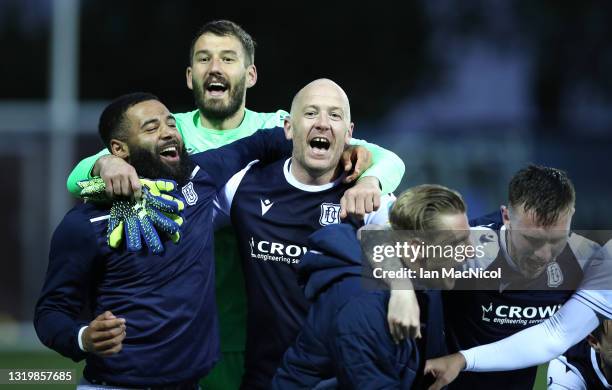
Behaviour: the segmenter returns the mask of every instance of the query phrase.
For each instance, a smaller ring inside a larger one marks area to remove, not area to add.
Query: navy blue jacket
[[[198,379],[208,373],[219,357],[219,339],[215,300],[212,228],[213,202],[217,192],[234,173],[256,158],[274,160],[290,153],[292,145],[286,141],[282,129],[260,132],[224,147],[190,156],[196,166],[190,179],[179,191],[186,200],[180,243],[175,244],[165,236],[165,251],[158,255],[151,254],[145,246],[140,252],[127,252],[124,248],[112,251],[105,242],[109,206],[98,206],[90,203],[78,205],[69,212],[55,231],[51,245],[48,270],[42,292],[36,307],[34,325],[38,336],[45,345],[76,361],[87,359],[84,375],[87,379],[130,387],[157,386]],[[126,337],[123,342],[123,349],[117,354],[107,358],[79,350],[77,335],[80,328],[89,322],[79,321],[79,313],[88,306],[95,317],[107,310],[126,320]]]
[[[387,324],[387,310],[390,291],[365,289],[362,285],[361,248],[355,236],[355,228],[346,224],[326,226],[308,237],[310,250],[301,260],[298,269],[300,281],[303,283],[306,297],[313,302],[302,330],[293,346],[288,349],[272,383],[272,389],[312,388],[324,381],[335,377],[340,388],[368,389],[373,388],[411,388],[419,378],[424,361],[423,354],[431,357],[445,354],[440,296],[423,296],[421,312],[427,318],[423,341],[409,340],[398,345],[393,342]]]

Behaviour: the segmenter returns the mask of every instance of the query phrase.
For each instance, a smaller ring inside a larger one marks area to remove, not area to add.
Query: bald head
[[[292,140],[293,146],[291,172],[302,184],[317,185],[331,183],[338,175],[338,163],[345,147],[350,141],[354,125],[350,120],[350,109],[347,95],[337,84],[328,79],[319,79],[309,83],[296,94],[291,104],[291,116],[284,119],[284,127],[287,138]]]
[[[291,108],[291,116],[293,117],[298,109],[303,106],[303,103],[306,98],[327,97],[333,97],[338,99],[342,104],[341,109],[345,112],[347,121],[350,121],[351,116],[350,113],[350,107],[348,97],[344,90],[340,86],[330,79],[323,78],[312,81],[297,92],[292,101]]]

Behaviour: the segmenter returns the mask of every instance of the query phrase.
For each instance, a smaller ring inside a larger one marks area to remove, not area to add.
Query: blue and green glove
[[[141,236],[144,237],[145,243],[153,253],[158,254],[164,250],[158,231],[164,231],[176,244],[180,239],[180,227],[183,222],[181,215],[184,208],[184,201],[169,194],[176,186],[175,181],[165,180],[155,180],[141,179],[143,191],[142,200],[114,200],[111,208],[109,221],[107,229],[107,242],[111,248],[118,248],[122,243],[124,233],[126,240],[126,247],[128,251],[135,252],[140,251],[142,247]],[[101,177],[77,183],[82,188],[81,197],[94,201],[109,201],[105,194],[105,185]]]

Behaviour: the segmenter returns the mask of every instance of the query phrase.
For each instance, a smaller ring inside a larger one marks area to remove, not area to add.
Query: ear
[[[111,154],[112,154],[125,160],[125,159],[129,158],[129,148],[127,144],[127,143],[117,139],[111,139],[110,144],[110,148]]]
[[[284,119],[284,129],[285,135],[287,140],[292,140],[293,136],[293,134],[291,122],[291,118],[290,116],[286,116]]]
[[[246,73],[247,79],[246,85],[248,89],[249,88],[255,85],[257,81],[257,72],[256,68],[254,64],[252,64],[247,67],[247,75]]]
[[[507,206],[503,205],[501,206],[500,207],[500,212],[501,210],[503,224],[507,227],[509,225],[510,219],[509,214],[509,210]]]
[[[591,334],[589,334],[586,339],[590,346],[597,352],[601,351],[600,350],[600,344],[598,340]]]
[[[345,144],[347,145],[349,144],[352,137],[352,135],[354,127],[354,123],[352,122],[351,122],[347,131],[345,135]]]
[[[186,70],[186,79],[187,85],[190,90],[193,90],[192,75],[192,68],[190,65]]]

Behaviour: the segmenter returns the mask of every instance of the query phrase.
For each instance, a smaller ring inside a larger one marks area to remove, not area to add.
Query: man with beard
[[[259,129],[267,129],[282,126],[287,112],[280,110],[270,113],[257,113],[246,108],[246,90],[256,84],[257,72],[254,62],[255,44],[251,36],[235,23],[223,19],[206,23],[195,36],[191,44],[186,79],[188,88],[192,90],[197,107],[194,111],[176,114],[176,123],[189,153],[199,152],[222,146],[249,135]],[[215,245],[217,301],[221,326],[222,361],[216,366],[208,381],[202,383],[208,388],[237,388],[242,373],[245,338],[246,308],[243,276],[233,228],[226,228],[216,233]],[[346,191],[342,204],[346,206],[342,212],[357,212],[362,215],[372,211],[372,205],[379,194],[392,192],[400,183],[404,170],[403,162],[394,154],[375,145],[364,143],[373,154],[374,165],[361,176],[371,176],[366,180],[362,180]],[[121,159],[109,155],[106,150],[97,155],[84,159],[72,172],[68,180],[68,188],[74,195],[81,191],[76,182],[98,175],[105,179],[108,195],[130,196],[133,192],[139,197],[140,185],[135,169]],[[357,166],[352,175],[347,176],[347,181],[354,180],[363,170]],[[364,144],[361,140],[351,139],[351,144]]]
[[[110,248],[105,241],[109,206],[90,202],[77,205],[68,213],[55,231],[51,244],[48,269],[43,289],[36,307],[34,323],[38,336],[45,345],[76,361],[86,359],[83,382],[77,388],[90,389],[105,385],[122,388],[146,387],[184,389],[197,389],[198,379],[208,373],[219,357],[219,340],[214,285],[212,230],[213,200],[217,192],[231,176],[253,159],[277,159],[290,153],[291,146],[285,139],[282,131],[262,131],[228,146],[188,157],[173,117],[165,106],[152,94],[137,93],[120,97],[106,108],[100,118],[99,131],[104,143],[115,157],[127,160],[139,173],[176,181],[183,194],[187,194],[180,243],[174,245],[166,236],[163,253],[155,255],[144,249],[137,252]],[[78,320],[79,314],[88,304],[96,317],[88,324]],[[171,194],[178,196],[178,189]]]

